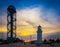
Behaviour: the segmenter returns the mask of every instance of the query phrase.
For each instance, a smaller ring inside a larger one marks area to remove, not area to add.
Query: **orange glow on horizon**
[[[30,42],[32,40],[24,40],[24,42]]]

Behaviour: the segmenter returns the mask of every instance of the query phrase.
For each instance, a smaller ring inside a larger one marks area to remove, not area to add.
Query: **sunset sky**
[[[17,18],[16,16],[17,20],[17,35],[21,37],[20,38],[22,37],[22,39],[29,39],[29,36],[32,36],[32,39],[36,39],[37,29],[37,28],[39,24],[42,28],[43,33],[42,31],[42,33],[43,39],[48,38],[55,38],[53,39],[58,38],[60,37],[60,1],[58,0],[0,0],[0,32],[6,33],[7,31],[7,25],[6,27],[7,23],[7,7],[10,5],[14,5],[16,9],[17,13],[16,14]]]

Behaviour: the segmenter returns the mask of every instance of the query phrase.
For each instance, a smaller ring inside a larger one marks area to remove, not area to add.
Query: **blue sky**
[[[60,13],[60,0],[0,0],[0,15],[4,13],[1,12],[4,11],[2,12],[6,11],[7,6],[12,5],[10,4],[14,5],[17,9],[20,9],[28,7],[33,8],[33,7],[37,7],[39,5],[43,6],[45,9],[45,10],[49,10],[47,9],[51,8],[55,9],[58,14],[58,19],[60,16],[59,17]],[[60,20],[59,19],[59,21],[60,21]]]
[[[12,4],[13,5],[17,7],[15,8],[20,8],[29,7],[33,5],[38,6],[36,5],[41,5],[47,8],[53,8],[57,10],[60,10],[60,0],[0,0],[0,9],[1,9],[8,6],[8,5]]]

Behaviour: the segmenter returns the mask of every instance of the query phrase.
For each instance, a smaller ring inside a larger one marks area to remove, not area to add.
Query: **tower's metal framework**
[[[11,6],[8,6],[7,11],[7,31],[8,29],[7,35],[7,39],[10,39],[12,42],[14,38],[15,40],[16,36],[16,10],[14,6],[13,5],[9,5]]]

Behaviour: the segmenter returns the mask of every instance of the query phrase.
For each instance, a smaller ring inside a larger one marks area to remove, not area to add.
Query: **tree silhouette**
[[[45,38],[43,43],[47,43],[47,40]]]
[[[59,43],[60,41],[59,37],[58,39],[57,37],[56,42]]]

